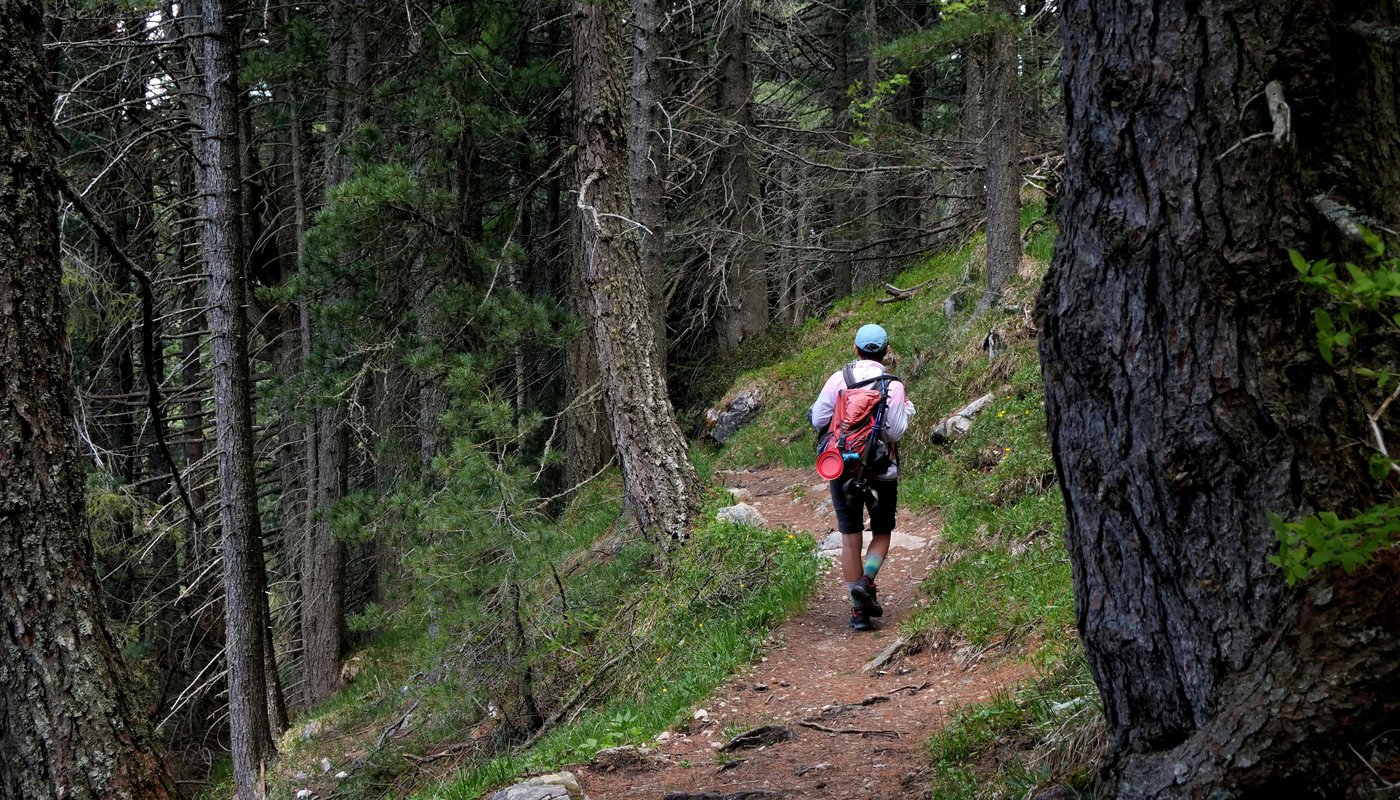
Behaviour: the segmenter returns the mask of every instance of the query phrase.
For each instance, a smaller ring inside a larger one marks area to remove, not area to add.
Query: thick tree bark
[[[1104,702],[1112,750],[1102,767],[1101,796],[1126,798],[1361,797],[1347,777],[1367,769],[1352,752],[1400,721],[1400,615],[1396,614],[1399,570],[1393,550],[1350,577],[1332,576],[1310,593],[1289,591],[1267,558],[1277,547],[1265,514],[1362,509],[1379,493],[1364,467],[1368,397],[1319,358],[1310,316],[1317,297],[1301,296],[1286,248],[1317,258],[1348,255],[1337,231],[1308,204],[1310,198],[1336,190],[1361,212],[1393,228],[1400,219],[1400,64],[1396,51],[1351,32],[1355,21],[1394,25],[1398,9],[1387,0],[1356,4],[1277,0],[1266,3],[1074,3],[1064,8],[1067,163],[1059,219],[1063,230],[1038,308],[1050,430],[1064,495],[1080,632]],[[1243,140],[1275,126],[1261,92],[1274,79],[1292,107],[1289,137]]]
[[[176,796],[125,679],[120,655],[106,624],[87,525],[83,469],[74,422],[75,403],[62,298],[57,205],[59,195],[52,130],[52,103],[43,53],[41,5],[31,0],[0,0],[0,553],[0,796],[21,798],[163,798]]]
[[[991,36],[986,84],[988,123],[986,138],[986,216],[987,220],[986,289],[978,305],[979,312],[1000,305],[1009,279],[1018,269],[1021,257],[1020,226],[1020,172],[1018,168],[1018,153],[1020,110],[1016,88],[1018,71],[1016,19],[1020,6],[1018,0],[997,0],[992,4],[999,20],[997,29]]]
[[[578,197],[581,270],[602,381],[612,419],[615,443],[621,456],[627,495],[645,532],[673,542],[686,538],[689,519],[699,500],[699,482],[673,415],[662,374],[650,307],[638,256],[638,235],[634,225],[623,219],[631,208],[626,181],[623,60],[621,23],[625,0],[575,0],[574,51]]]
[[[251,800],[259,796],[261,770],[276,750],[268,713],[265,656],[267,608],[266,581],[255,477],[255,449],[252,431],[252,395],[247,338],[245,258],[241,217],[238,100],[238,34],[236,10],[221,0],[203,0],[201,22],[203,98],[194,137],[198,168],[196,178],[202,222],[201,244],[208,281],[208,316],[211,345],[224,575],[230,737],[235,778],[240,798]]]
[[[752,147],[752,11],[749,0],[730,0],[721,7],[717,51],[719,62],[717,110],[726,134],[721,144],[720,173],[712,179],[717,183],[714,203],[723,228],[730,231],[722,259],[724,294],[719,311],[719,340],[722,347],[731,348],[766,329],[769,323],[768,270],[763,239],[762,207],[758,172]]]
[[[667,205],[665,201],[669,151],[668,132],[662,124],[661,103],[667,84],[665,71],[656,55],[662,45],[660,27],[662,20],[657,0],[633,0],[633,54],[631,76],[631,113],[628,144],[628,165],[634,220],[644,227],[639,244],[639,256],[653,312],[653,326],[657,336],[658,352],[665,353],[667,324],[665,258]]]

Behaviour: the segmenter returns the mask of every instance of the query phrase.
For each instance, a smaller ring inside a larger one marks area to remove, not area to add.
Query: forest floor
[[[592,800],[668,797],[675,793],[763,800],[770,798],[904,798],[923,795],[930,766],[928,739],[962,706],[988,700],[996,691],[1014,687],[1033,675],[1033,669],[1010,653],[942,647],[897,658],[868,672],[865,665],[899,641],[899,626],[912,612],[919,585],[938,561],[940,522],[935,516],[905,514],[902,508],[889,559],[879,578],[884,615],[873,632],[853,632],[848,626],[850,604],[835,557],[805,611],[779,626],[760,660],[722,685],[697,711],[687,727],[662,734],[648,753],[601,754],[593,763],[574,769]],[[835,527],[825,486],[808,469],[764,468],[723,473],[719,477],[762,513],[770,527],[812,537],[820,545]],[[772,744],[720,752],[736,734],[761,726],[777,726],[792,738]]]

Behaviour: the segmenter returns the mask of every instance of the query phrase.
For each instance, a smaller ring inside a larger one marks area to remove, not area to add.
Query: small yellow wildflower
[[[1004,417],[1006,412],[1004,411],[1006,410],[1002,410],[998,412],[997,417]]]

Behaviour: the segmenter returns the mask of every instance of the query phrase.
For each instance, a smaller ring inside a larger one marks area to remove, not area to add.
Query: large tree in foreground
[[[627,496],[644,530],[669,540],[683,539],[699,497],[699,482],[674,416],[663,376],[663,355],[658,345],[649,287],[640,265],[637,223],[629,218],[632,212],[625,155],[627,139],[623,110],[626,93],[622,57],[624,0],[575,0],[573,53],[575,70],[577,213],[580,236],[579,264],[602,385],[611,417],[615,444],[621,457]]]
[[[74,421],[75,406],[61,287],[57,209],[59,190],[45,59],[41,49],[42,13],[37,0],[0,0],[0,796],[19,798],[173,798],[173,786],[157,758],[124,677],[120,657],[104,617],[87,523],[83,468]]]
[[[1127,798],[1353,797],[1377,735],[1400,726],[1400,568],[1394,552],[1384,552],[1355,573],[1326,575],[1311,591],[1292,591],[1267,559],[1277,546],[1266,515],[1300,516],[1319,510],[1355,511],[1376,502],[1380,489],[1364,469],[1374,400],[1319,358],[1311,314],[1318,298],[1300,293],[1287,248],[1318,258],[1356,255],[1343,233],[1349,208],[1393,229],[1400,225],[1400,54],[1392,40],[1399,11],[1391,0],[1347,4],[1314,0],[1196,3],[1081,2],[1064,6],[1064,92],[1068,129],[1060,239],[1039,307],[1050,431],[1064,492],[1079,625],[1105,707],[1111,749],[1101,768],[1100,795]]]

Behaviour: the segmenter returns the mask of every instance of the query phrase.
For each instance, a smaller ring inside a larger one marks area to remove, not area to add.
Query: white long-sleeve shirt
[[[904,386],[901,381],[895,380],[888,384],[888,402],[885,416],[883,436],[888,442],[897,442],[904,434],[916,410],[912,402],[907,398]],[[830,423],[839,391],[845,388],[844,370],[838,370],[830,376],[809,412],[809,418],[814,427],[823,431]],[[862,381],[884,373],[884,367],[880,362],[864,359],[855,362],[852,371],[854,381]]]

